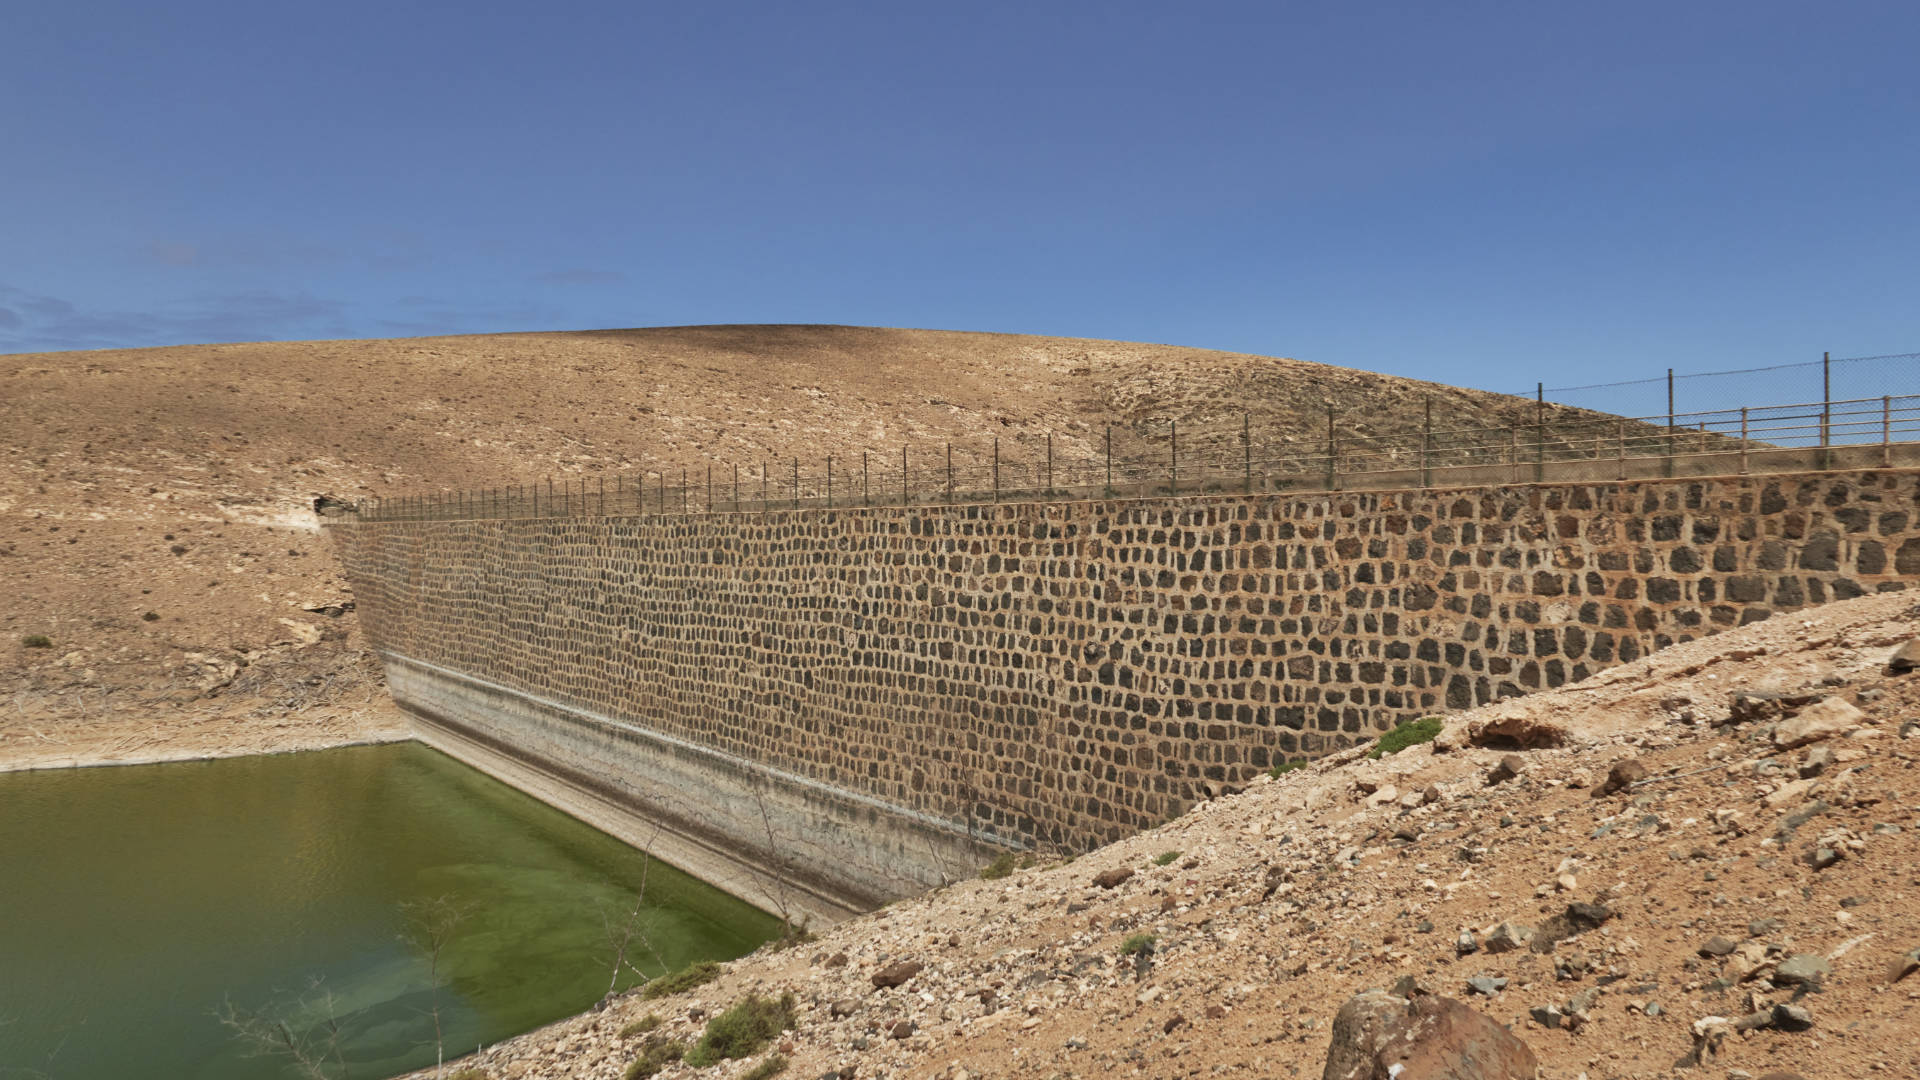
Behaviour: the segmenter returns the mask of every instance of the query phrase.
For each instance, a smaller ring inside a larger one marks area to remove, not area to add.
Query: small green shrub
[[[683,992],[712,981],[720,975],[722,970],[720,964],[710,961],[703,961],[689,966],[677,972],[654,979],[643,985],[640,996],[645,1000],[651,1000]]]
[[[768,943],[766,947],[769,951],[777,952],[817,941],[819,936],[811,931],[808,925],[808,919],[803,917],[799,922],[785,922],[780,936]]]
[[[681,1060],[687,1054],[687,1047],[684,1042],[676,1040],[664,1040],[648,1044],[640,1056],[629,1065],[623,1074],[624,1080],[644,1080],[655,1075],[671,1063]]]
[[[790,993],[777,1000],[751,995],[710,1020],[698,1043],[686,1052],[684,1061],[696,1068],[702,1068],[722,1060],[743,1058],[755,1054],[782,1031],[794,1025],[794,998]]]
[[[1130,936],[1123,941],[1119,949],[1120,954],[1124,956],[1132,956],[1142,952],[1151,951],[1158,940],[1155,935],[1144,933],[1137,933]]]
[[[996,880],[1005,878],[1011,875],[1016,867],[1016,855],[1012,852],[1004,852],[980,870],[979,877],[985,880]]]
[[[1156,865],[1164,867],[1179,858],[1182,853],[1177,850],[1170,850],[1155,857],[1153,861]]]
[[[798,946],[813,943],[819,939],[817,934],[803,927],[793,927],[772,943],[773,951],[781,951]]]
[[[1373,759],[1396,753],[1411,746],[1431,741],[1442,731],[1443,723],[1441,717],[1433,716],[1399,726],[1382,735],[1366,757]]]
[[[1270,777],[1277,778],[1289,772],[1305,767],[1309,762],[1305,759],[1293,759],[1276,764],[1267,771]]]
[[[664,1022],[656,1013],[649,1013],[644,1017],[629,1023],[622,1027],[618,1033],[621,1038],[630,1038],[646,1034],[658,1028]]]
[[[53,645],[51,639],[45,635],[34,634],[24,636],[21,640],[23,646],[27,648],[49,648]]]
[[[1030,852],[1022,853],[1004,852],[981,870],[979,877],[985,880],[996,880],[1008,877],[1016,870],[1030,869],[1036,865],[1035,856]]]
[[[769,1056],[757,1065],[743,1074],[740,1080],[766,1080],[785,1071],[788,1066],[788,1060],[778,1053]]]

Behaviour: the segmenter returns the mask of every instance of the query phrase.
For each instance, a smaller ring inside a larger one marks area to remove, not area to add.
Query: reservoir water
[[[645,884],[634,959],[648,975],[749,952],[778,932],[777,920],[433,750],[407,743],[208,762],[0,774],[0,1073],[78,1080],[154,1076],[216,1080],[298,1076],[287,1056],[259,1056],[218,1017],[223,1009],[266,1020],[274,1031],[324,1044],[333,1023],[351,1076],[374,1079],[435,1062],[437,1021],[448,1058],[588,1007],[607,990],[614,963],[606,925],[626,920]],[[446,912],[456,913],[436,959],[425,927]]]

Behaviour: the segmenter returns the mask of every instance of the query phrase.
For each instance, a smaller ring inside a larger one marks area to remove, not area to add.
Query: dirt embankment
[[[1437,425],[1497,423],[1531,404],[1508,397],[1296,361],[1164,346],[1023,336],[820,326],[721,326],[389,340],[249,344],[0,356],[0,622],[0,766],[257,751],[398,732],[361,644],[345,580],[309,509],[316,494],[355,498],[561,479],[624,478],[792,458],[853,460],[867,450],[891,462],[904,443],[932,451],[951,440],[962,468],[1000,438],[1007,454],[1035,451],[1052,432],[1061,454],[1090,450],[1106,424],[1236,425],[1245,409],[1257,430],[1321,432],[1328,401],[1351,414],[1356,432],[1418,431],[1431,396]]]
[[[1565,688],[1449,716],[1438,740],[1372,761],[1356,750],[1206,804],[1164,826],[1069,862],[1050,861],[1002,880],[966,880],[835,928],[808,945],[745,957],[701,989],[649,1003],[631,995],[463,1061],[494,1078],[618,1077],[652,1040],[696,1038],[705,1018],[752,993],[795,995],[799,1023],[778,1044],[796,1077],[1320,1076],[1333,1015],[1353,993],[1402,981],[1471,1003],[1530,1043],[1548,1078],[1759,1077],[1779,1069],[1809,1079],[1920,1075],[1920,735],[1920,673],[1889,662],[1902,647],[1919,660],[1920,604],[1899,592],[1837,603],[1680,646]],[[702,1070],[670,1064],[660,1077],[735,1077],[759,1056]],[[651,1013],[663,1022],[652,1034],[621,1037],[623,1027]]]

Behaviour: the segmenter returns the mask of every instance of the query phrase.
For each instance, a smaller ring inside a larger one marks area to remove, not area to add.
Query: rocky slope
[[[355,498],[540,481],[627,478],[791,458],[855,460],[863,450],[892,461],[905,443],[930,456],[951,440],[959,466],[986,459],[997,436],[1008,458],[1038,454],[1051,432],[1059,455],[1092,454],[1108,423],[1124,434],[1177,420],[1194,441],[1209,424],[1238,428],[1243,410],[1269,439],[1318,445],[1329,401],[1340,407],[1342,431],[1376,434],[1419,430],[1430,396],[1437,426],[1498,424],[1533,405],[1514,398],[1289,360],[1151,345],[1022,336],[819,326],[725,326],[388,340],[250,344],[0,356],[0,589],[0,766],[240,750],[392,733],[395,719],[378,711],[377,674],[360,654],[346,583],[310,512],[315,495]]]
[[[1526,1041],[1549,1078],[1920,1076],[1920,654],[1920,604],[1898,592],[1811,609],[1670,649],[1571,686],[1446,717],[1439,738],[1372,761],[1356,750],[1203,805],[1169,824],[1069,862],[1048,859],[1001,880],[968,879],[832,929],[812,943],[737,960],[717,982],[652,1002],[633,994],[461,1062],[493,1078],[620,1077],[651,1042],[697,1037],[706,1018],[751,994],[794,994],[798,1021],[775,1048],[799,1077],[1319,1076],[1340,1005],[1368,987],[1461,998]],[[700,1069],[669,1064],[660,1077],[737,1077],[761,1056]],[[662,1022],[653,1033],[621,1037],[622,1028],[652,1013]]]

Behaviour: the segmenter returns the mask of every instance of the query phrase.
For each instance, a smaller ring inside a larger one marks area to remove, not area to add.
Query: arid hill
[[[1501,425],[1533,404],[1511,397],[1284,359],[1151,345],[1009,335],[822,326],[721,326],[385,340],[246,344],[0,356],[0,577],[11,600],[0,613],[2,740],[27,740],[47,760],[60,760],[85,732],[113,731],[136,754],[158,737],[136,724],[138,708],[159,699],[204,710],[211,696],[261,722],[286,723],[321,706],[377,702],[373,671],[355,658],[351,596],[309,509],[314,496],[387,497],[439,489],[647,475],[793,458],[855,460],[866,450],[894,461],[905,442],[929,460],[950,440],[962,462],[978,462],[998,436],[1009,456],[1032,455],[1051,432],[1061,455],[1093,456],[1108,424],[1125,434],[1179,422],[1183,431],[1232,430],[1244,415],[1268,439],[1318,449],[1331,403],[1344,436],[1419,431],[1430,398],[1436,427]],[[237,728],[223,722],[204,727],[209,751]],[[49,729],[34,717],[69,720]]]

